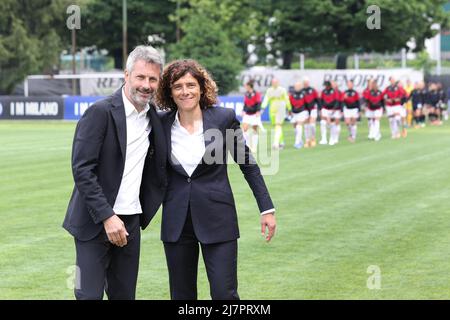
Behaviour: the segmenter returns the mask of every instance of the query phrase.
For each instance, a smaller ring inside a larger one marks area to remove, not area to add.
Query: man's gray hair
[[[135,66],[136,61],[142,60],[148,63],[155,64],[159,66],[161,74],[162,73],[164,64],[163,59],[160,53],[156,49],[151,46],[140,45],[135,48],[129,55],[127,59],[126,65],[126,69],[130,74]]]

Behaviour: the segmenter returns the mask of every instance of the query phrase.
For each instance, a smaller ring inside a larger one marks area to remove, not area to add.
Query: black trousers
[[[197,300],[197,283],[199,248],[199,242],[196,236],[189,211],[187,217],[180,239],[174,243],[165,242],[164,245],[169,274],[170,294],[172,300]],[[210,286],[210,295],[213,300],[238,300],[239,296],[237,290],[237,240],[224,242],[211,244],[200,244]]]
[[[128,243],[123,247],[119,247],[110,243],[104,229],[98,236],[91,240],[87,241],[80,241],[75,238],[77,272],[74,292],[77,300],[102,300],[105,290],[109,300],[135,300],[135,295],[139,263],[140,247],[140,223],[139,214],[127,216],[123,215],[119,216],[124,223],[129,235],[127,239]]]

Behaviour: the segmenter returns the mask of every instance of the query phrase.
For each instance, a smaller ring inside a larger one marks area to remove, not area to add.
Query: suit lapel
[[[126,119],[124,105],[122,97],[122,87],[114,93],[112,103],[114,107],[112,110],[112,116],[115,123],[116,131],[119,142],[120,147],[123,158],[125,159],[126,153]]]
[[[147,116],[149,119],[151,127],[151,132],[149,136],[150,144],[150,152],[152,156],[157,150],[159,154],[158,157],[162,163],[157,164],[160,166],[164,166],[166,161],[166,140],[161,138],[160,133],[163,133],[163,129],[157,113],[156,108],[153,104],[150,104],[150,108],[148,112],[147,111]]]
[[[212,117],[210,108],[205,108],[207,109],[202,110],[203,131],[204,137],[206,137],[204,142],[205,146],[205,151],[198,165],[192,174],[192,177],[200,175],[202,171],[206,169],[209,166],[205,163],[204,158],[206,154],[211,155],[211,151],[208,149],[210,145],[213,147],[215,146],[210,144],[214,140],[204,134],[209,131],[207,130],[214,129],[214,125],[213,123],[214,119]]]
[[[211,108],[207,108],[204,110],[202,110],[203,126],[203,133],[207,132],[209,130],[214,128],[213,124],[213,120],[211,116]],[[212,139],[208,139],[207,141],[205,138],[205,154],[208,147],[212,141]]]

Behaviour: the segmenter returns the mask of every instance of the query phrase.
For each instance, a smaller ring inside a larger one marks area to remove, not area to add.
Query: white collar
[[[189,132],[182,126],[180,121],[179,118],[179,112],[177,111],[175,115],[175,117],[173,125],[175,128],[179,129],[181,128],[186,131],[187,134]],[[203,134],[203,122],[201,119],[201,123],[199,127],[198,131],[195,132],[191,135],[199,135]]]

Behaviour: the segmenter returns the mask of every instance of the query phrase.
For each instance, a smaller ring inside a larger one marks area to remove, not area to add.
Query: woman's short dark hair
[[[245,84],[248,86],[253,89],[254,87],[254,80],[250,80]]]
[[[164,70],[160,80],[156,96],[156,100],[159,107],[164,110],[176,110],[177,106],[172,97],[171,90],[173,83],[175,82],[187,74],[189,74],[197,80],[200,86],[201,95],[199,103],[201,108],[204,109],[214,106],[217,102],[217,85],[204,67],[200,65],[197,61],[190,59],[184,59],[180,60],[176,60],[167,65]]]

